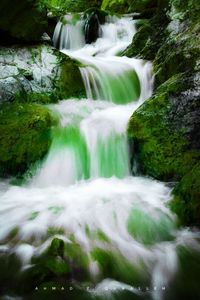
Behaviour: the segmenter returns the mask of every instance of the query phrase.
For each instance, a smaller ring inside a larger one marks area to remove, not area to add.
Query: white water
[[[77,59],[85,65],[81,70],[88,98],[80,100],[75,99],[65,100],[49,108],[60,117],[60,125],[54,131],[54,137],[51,148],[44,162],[35,175],[24,187],[10,186],[6,183],[1,183],[0,219],[0,239],[3,243],[1,250],[10,253],[15,252],[21,259],[24,266],[29,266],[33,255],[40,255],[51,242],[53,237],[48,237],[48,228],[62,229],[62,235],[58,235],[68,244],[72,243],[71,236],[80,245],[84,255],[88,256],[90,262],[89,269],[93,277],[98,278],[101,272],[97,262],[91,257],[91,251],[97,247],[113,254],[115,266],[120,269],[124,259],[128,260],[132,266],[136,266],[142,276],[148,277],[151,285],[160,288],[168,285],[177,272],[178,266],[176,248],[181,245],[187,248],[200,248],[195,239],[198,235],[186,230],[177,230],[175,217],[166,206],[170,198],[170,189],[163,184],[146,178],[130,177],[129,155],[126,131],[128,121],[133,112],[152,94],[153,79],[150,63],[135,59],[114,56],[130,43],[135,30],[134,24],[129,17],[119,19],[109,19],[107,24],[102,26],[103,36],[93,44],[84,46],[82,30],[80,23],[76,26],[69,24],[62,29],[59,22],[54,33],[54,42],[59,45],[63,52]],[[105,294],[104,286],[114,286],[116,290],[123,287],[129,291],[130,287],[125,284],[107,279],[96,286],[92,294]],[[17,227],[18,230],[14,239],[8,240],[9,233]],[[162,299],[162,291],[152,293],[153,299]],[[138,96],[135,91],[137,87],[137,76],[140,83],[140,92]],[[99,232],[103,233],[104,239],[99,237]],[[111,294],[106,294],[104,299]]]
[[[81,15],[79,20],[73,20],[73,17],[70,15],[66,15],[61,23],[60,21],[59,21],[56,26],[53,37],[53,42],[55,46],[60,46],[58,47],[62,49],[64,48],[74,50],[78,49],[84,46],[85,42],[84,39],[83,30],[83,26],[84,24],[82,19],[81,21]],[[66,25],[63,24],[67,23],[66,24]]]

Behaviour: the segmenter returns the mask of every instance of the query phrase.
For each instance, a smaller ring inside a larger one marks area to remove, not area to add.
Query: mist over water
[[[178,227],[176,218],[167,207],[171,190],[164,184],[148,178],[131,176],[129,150],[126,131],[128,121],[134,111],[152,94],[153,82],[151,63],[136,59],[116,56],[129,45],[135,32],[135,26],[130,17],[116,18],[108,18],[107,23],[102,26],[102,37],[89,46],[84,43],[81,20],[74,25],[68,15],[68,24],[62,25],[59,21],[54,34],[54,43],[66,54],[82,63],[80,69],[86,89],[87,99],[65,99],[54,105],[50,105],[49,109],[59,118],[59,125],[52,129],[53,140],[48,155],[30,179],[22,187],[12,186],[5,182],[0,184],[0,239],[2,243],[1,249],[10,253],[15,253],[22,260],[23,268],[30,267],[32,257],[41,255],[50,244],[55,235],[63,240],[67,244],[80,244],[83,253],[89,260],[88,270],[97,283],[96,288],[90,293],[96,295],[104,295],[104,299],[112,299],[112,295],[104,294],[107,286],[115,287],[116,291],[121,289],[130,290],[130,284],[138,283],[137,278],[140,278],[140,283],[148,284],[152,287],[157,286],[159,292],[154,291],[149,297],[153,299],[163,299],[162,286],[168,286],[179,269],[177,250],[179,246],[200,251],[196,238],[200,235]],[[100,254],[110,259],[116,268],[117,278],[107,278],[107,274],[102,270],[99,257]],[[143,294],[131,289],[132,294],[137,294],[143,300]],[[57,233],[49,237],[48,231],[53,228]],[[10,239],[10,234],[15,229],[15,237]]]

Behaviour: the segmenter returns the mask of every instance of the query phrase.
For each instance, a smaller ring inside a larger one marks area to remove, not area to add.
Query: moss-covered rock
[[[5,47],[0,48],[0,102],[5,101],[12,101],[17,99],[20,102],[26,102],[49,103],[55,102],[60,99],[74,97],[80,97],[84,95],[84,86],[79,69],[78,63],[74,61],[54,48],[46,44],[40,44],[36,46],[27,46],[25,47],[17,46],[9,48]]]
[[[200,23],[194,23],[187,27],[185,23],[183,23],[184,29],[179,28],[174,28],[171,21],[167,29],[169,36],[167,40],[160,48],[156,55],[154,62],[155,82],[157,86],[163,83],[169,78],[175,74],[182,72],[188,72],[192,73],[200,70],[200,35],[199,37]]]
[[[85,95],[85,90],[83,82],[79,68],[80,64],[67,56],[61,53],[60,52],[58,58],[59,70],[59,74],[56,80],[55,85],[57,97],[60,99],[66,99],[74,97],[78,98],[86,96]]]
[[[128,48],[123,52],[123,55],[125,55],[129,57],[137,57],[142,58],[148,60],[154,60],[158,50],[162,46],[164,42],[167,37],[165,30],[167,25],[169,21],[168,17],[165,12],[161,10],[161,11],[153,16],[153,18],[143,20],[142,25],[140,20],[140,23],[139,28],[135,35],[134,36],[132,42]],[[146,18],[146,13],[145,16]],[[137,22],[136,25],[137,27]]]
[[[56,122],[52,117],[48,109],[36,104],[22,104],[15,103],[11,104],[4,104],[0,106],[0,176],[17,175],[21,175],[30,165],[43,158],[49,148],[51,141],[51,128]]]
[[[134,139],[133,154],[133,158],[137,157],[141,172],[162,180],[171,181],[180,181],[174,191],[175,198],[171,205],[185,224],[199,224],[200,215],[196,212],[199,207],[199,198],[195,195],[199,195],[198,178],[196,183],[192,178],[193,173],[198,172],[197,164],[200,158],[200,92],[199,88],[200,80],[200,75],[199,71],[200,65],[199,26],[198,17],[200,8],[200,4],[193,0],[181,1],[175,0],[157,2],[157,7],[156,14],[151,18],[140,23],[138,31],[134,37],[132,43],[124,53],[130,57],[135,56],[153,60],[153,65],[155,76],[155,88],[153,96],[144,103],[133,115],[129,124],[129,135]],[[195,186],[194,196],[192,193],[192,186]]]
[[[180,182],[176,187],[173,192],[174,196],[174,198],[170,205],[170,206],[174,212],[178,214],[182,222],[191,225],[196,225],[200,226],[200,164],[199,162],[193,167],[191,167],[191,170],[184,176],[183,177]]]
[[[144,103],[133,115],[129,123],[129,134],[134,140],[134,150],[138,157],[142,172],[150,175],[156,178],[169,181],[176,181],[181,179],[200,158],[199,143],[195,133],[199,131],[199,122],[194,123],[196,116],[198,119],[200,104],[198,97],[191,97],[195,87],[195,77],[185,77],[181,74],[174,76],[161,86],[160,86],[155,95]],[[192,79],[194,82],[193,88],[189,89],[188,85],[191,85]]]

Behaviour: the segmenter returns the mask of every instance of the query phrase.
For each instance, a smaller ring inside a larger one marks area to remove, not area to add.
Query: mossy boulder
[[[0,5],[0,30],[2,33],[5,40],[1,40],[0,43],[8,41],[13,38],[27,42],[32,42],[39,41],[42,35],[46,31],[48,24],[47,18],[47,14],[44,4],[43,6],[43,1],[35,0],[22,0],[18,1],[18,0],[11,1],[5,0],[1,0]]]
[[[154,96],[146,101],[132,116],[128,127],[129,136],[133,138],[134,142],[134,147],[133,151],[137,155],[142,172],[158,179],[169,181],[178,181],[194,166],[200,157],[199,144],[197,136],[200,126],[199,121],[194,119],[198,118],[200,111],[200,103],[198,94],[195,97],[195,85],[197,92],[196,76],[191,77],[178,74],[171,78],[167,82],[160,86]],[[193,87],[191,82],[193,80]]]
[[[51,115],[48,109],[42,106],[35,104],[24,104],[14,103],[12,104],[4,104],[0,106],[0,176],[5,177],[11,175],[20,175],[24,173],[30,165],[43,158],[48,151],[51,141],[51,128],[56,122]]]
[[[158,51],[155,58],[154,62],[155,82],[157,87],[164,82],[169,78],[175,74],[182,72],[188,72],[192,73],[200,70],[200,37],[199,33],[200,29],[200,25],[199,22],[196,23],[192,21],[189,25],[187,20],[182,22],[171,21],[168,25],[166,29],[166,33],[167,39],[161,46]]]
[[[46,44],[40,44],[35,46],[28,46],[24,47],[20,46],[14,46],[9,48],[5,47],[0,48],[0,102],[17,100],[21,102],[26,102],[49,103],[56,102],[60,99],[74,97],[81,97],[86,93],[79,69],[78,63],[62,53],[61,53],[56,49]]]
[[[168,16],[161,10],[151,18],[149,19],[144,19],[142,23],[140,19],[140,21],[138,21],[139,26],[138,30],[134,36],[132,42],[129,46],[121,55],[125,55],[129,57],[137,57],[148,60],[154,60],[156,56],[157,51],[158,51],[164,42],[167,37],[165,30],[167,25],[169,22]],[[146,14],[144,17],[146,18]],[[136,25],[137,27],[137,23],[136,21]]]
[[[180,182],[176,187],[173,192],[174,196],[174,198],[170,205],[171,209],[176,213],[178,214],[182,222],[183,223],[191,225],[196,225],[200,226],[200,163],[198,162],[195,166],[191,167],[191,170],[184,176],[183,177]]]
[[[55,82],[55,86],[57,97],[60,99],[66,99],[74,97],[75,98],[80,98],[85,96],[85,90],[83,82],[79,68],[81,66],[79,62],[73,60],[64,54],[60,53],[59,54],[58,58],[59,70],[59,74]]]

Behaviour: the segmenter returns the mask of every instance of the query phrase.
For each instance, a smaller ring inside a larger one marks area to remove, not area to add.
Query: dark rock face
[[[23,0],[14,0],[10,1],[6,0],[1,0],[0,5],[0,29],[3,35],[4,40],[3,38],[0,42],[8,43],[11,40],[15,39],[19,41],[32,42],[39,41],[43,33],[46,31],[48,23],[46,9],[42,1],[36,0],[29,0],[31,1]]]
[[[95,42],[98,37],[99,37],[100,33],[100,26],[97,14],[94,11],[86,21],[85,26],[85,39],[86,43],[91,44],[89,43]]]
[[[85,33],[85,39],[86,43],[90,43],[89,44],[96,41],[99,36],[100,38],[102,31],[101,33],[101,28],[100,24],[104,23],[105,21],[106,14],[102,11],[98,10],[87,10],[85,14],[85,19],[86,17],[84,29]]]
[[[152,18],[140,24],[139,30],[133,39],[132,43],[124,53],[131,57],[134,56],[153,60],[153,65],[155,76],[155,90],[153,96],[142,105],[133,115],[129,123],[129,135],[133,138],[134,150],[135,154],[138,158],[140,169],[144,173],[165,181],[179,181],[173,192],[175,196],[172,202],[172,208],[180,217],[183,223],[188,224],[200,224],[200,216],[195,209],[199,208],[199,203],[200,180],[199,176],[200,144],[200,40],[200,25],[197,18],[200,10],[200,4],[194,1],[184,1],[184,6],[181,1],[170,0],[169,6],[165,5],[160,10],[158,6],[157,13]]]

